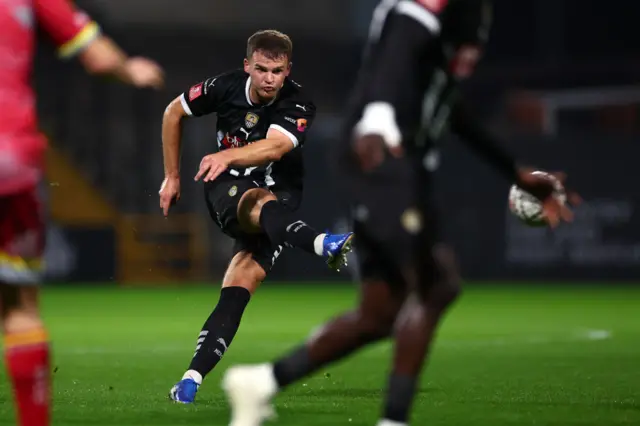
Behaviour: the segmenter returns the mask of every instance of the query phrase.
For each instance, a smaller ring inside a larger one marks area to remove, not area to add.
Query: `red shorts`
[[[41,207],[36,188],[32,188],[18,193],[0,196],[0,282],[11,284],[36,284],[40,282],[43,268],[42,256],[44,248],[45,228]]]

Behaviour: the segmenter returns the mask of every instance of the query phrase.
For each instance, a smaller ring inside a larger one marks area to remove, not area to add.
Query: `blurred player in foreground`
[[[471,74],[480,56],[488,31],[491,14],[490,0],[384,0],[374,12],[368,48],[349,111],[344,138],[334,159],[354,216],[358,259],[362,280],[360,306],[329,322],[305,344],[271,364],[231,367],[222,382],[231,403],[233,426],[259,426],[270,411],[270,401],[277,391],[370,343],[394,336],[395,351],[379,426],[404,426],[408,424],[411,406],[425,358],[441,317],[457,294],[446,279],[442,261],[434,251],[437,240],[434,207],[424,193],[432,183],[425,163],[434,144],[448,126],[508,180],[533,194],[543,202],[547,221],[552,226],[571,218],[570,210],[551,196],[555,188],[550,180],[518,167],[514,161],[464,107],[458,91],[458,82]]]
[[[35,109],[35,95],[30,84],[34,51],[36,24],[40,25],[58,47],[60,56],[65,59],[77,56],[89,73],[112,75],[133,86],[160,88],[163,84],[162,70],[153,62],[144,58],[129,58],[108,38],[101,34],[99,27],[85,14],[75,9],[65,0],[13,0],[0,3],[0,140],[0,310],[3,330],[6,367],[13,386],[19,426],[44,426],[50,424],[50,405],[51,389],[49,363],[50,347],[47,334],[39,314],[38,299],[38,285],[41,279],[41,257],[43,253],[45,230],[36,188],[42,177],[46,140],[38,131]]]
[[[303,182],[303,160],[302,149],[315,116],[316,108],[301,86],[289,78],[293,45],[289,37],[277,31],[268,30],[255,33],[248,40],[244,68],[223,73],[197,84],[175,99],[166,109],[163,120],[163,144],[165,176],[160,192],[160,205],[166,216],[170,206],[180,195],[179,159],[180,155],[180,129],[182,118],[217,113],[217,152],[204,157],[195,179],[204,181],[205,200],[212,220],[235,242],[231,261],[225,273],[218,303],[199,334],[195,353],[184,376],[170,391],[170,399],[182,403],[192,403],[204,378],[219,362],[229,347],[239,327],[244,310],[285,246],[299,248],[315,255],[327,258],[330,267],[338,269],[345,261],[345,255],[350,250],[352,234],[320,234],[298,218],[296,210],[301,201]]]

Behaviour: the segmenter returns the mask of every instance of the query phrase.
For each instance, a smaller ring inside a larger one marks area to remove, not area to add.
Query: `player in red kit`
[[[0,5],[0,316],[3,331],[6,367],[13,386],[19,426],[49,426],[50,398],[49,343],[38,309],[38,288],[41,272],[41,257],[44,245],[44,226],[36,188],[42,176],[46,140],[38,131],[35,109],[35,95],[30,84],[37,22],[58,47],[61,58],[77,57],[89,73],[96,74],[108,74],[136,87],[162,87],[164,74],[159,66],[147,58],[129,58],[113,41],[101,34],[100,27],[85,14],[75,9],[65,0],[2,0]]]

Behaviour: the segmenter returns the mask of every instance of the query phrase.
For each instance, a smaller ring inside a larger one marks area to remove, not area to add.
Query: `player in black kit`
[[[344,263],[351,244],[352,233],[336,234],[318,233],[297,217],[295,210],[301,201],[303,180],[302,147],[315,115],[315,105],[305,95],[300,86],[288,77],[291,66],[292,43],[287,35],[267,29],[249,37],[243,70],[230,71],[196,84],[172,102],[165,111],[163,122],[163,145],[165,176],[160,192],[160,206],[167,216],[170,205],[179,198],[180,121],[185,117],[217,113],[217,152],[204,157],[194,179],[204,181],[204,193],[209,213],[221,230],[235,240],[233,256],[225,274],[219,302],[199,333],[195,354],[182,380],[171,389],[170,398],[177,402],[192,403],[203,379],[221,359],[236,334],[243,313],[252,295],[264,279],[285,246],[296,247],[328,259],[329,266],[337,269]]]
[[[571,212],[552,197],[553,187],[550,179],[536,176],[527,169],[517,167],[515,162],[465,108],[458,92],[458,82],[472,73],[487,35],[491,16],[491,3],[487,0],[383,0],[375,11],[364,61],[347,117],[344,136],[334,156],[338,177],[353,211],[354,229],[359,238],[356,244],[362,280],[360,304],[355,310],[342,315],[327,324],[306,343],[272,364],[231,367],[222,381],[232,407],[232,426],[258,426],[270,409],[269,402],[276,393],[292,383],[370,343],[394,336],[395,352],[379,426],[404,426],[408,424],[410,409],[426,355],[440,319],[457,294],[446,278],[442,260],[435,256],[436,228],[433,207],[425,195],[431,184],[425,162],[442,132],[448,127],[460,136],[510,182],[516,182],[543,201],[547,220],[553,226],[571,218]]]

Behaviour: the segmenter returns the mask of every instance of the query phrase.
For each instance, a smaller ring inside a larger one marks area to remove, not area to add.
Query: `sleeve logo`
[[[191,88],[189,92],[189,101],[192,101],[202,95],[202,93],[203,83],[199,83]]]
[[[298,132],[303,132],[306,130],[307,126],[307,120],[303,118],[301,118],[296,121],[297,127]]]

